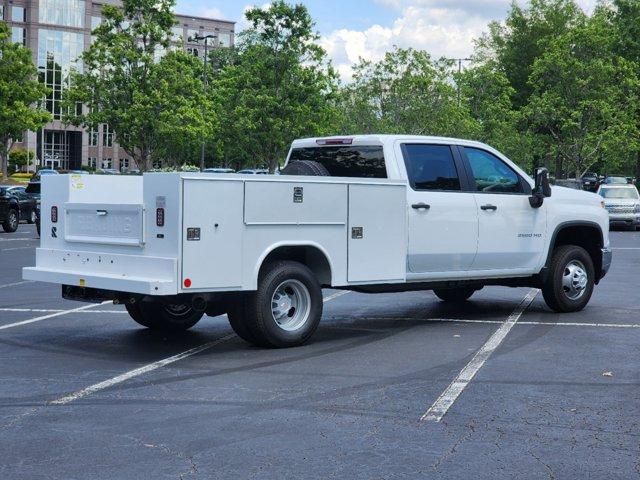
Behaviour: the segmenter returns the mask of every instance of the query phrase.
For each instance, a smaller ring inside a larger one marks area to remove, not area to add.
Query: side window
[[[519,176],[505,163],[501,159],[486,151],[479,149],[468,147],[463,147],[470,165],[476,184],[478,191],[492,193],[523,193],[521,182]]]
[[[414,190],[426,190],[457,191],[461,190],[461,185],[451,149],[448,145],[409,144],[403,144],[403,154],[410,183]]]

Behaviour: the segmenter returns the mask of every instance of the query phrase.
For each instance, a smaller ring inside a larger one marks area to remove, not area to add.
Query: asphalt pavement
[[[37,239],[33,226],[22,225],[15,234],[0,233],[0,479],[405,479],[426,478],[627,479],[640,477],[640,232],[611,232],[614,260],[610,273],[597,288],[591,302],[582,313],[560,315],[550,312],[536,290],[487,287],[462,305],[443,304],[430,292],[369,295],[326,290],[325,317],[309,345],[287,350],[266,350],[250,346],[234,335],[225,317],[205,318],[189,332],[170,337],[144,330],[131,320],[122,307],[110,304],[90,305],[60,299],[60,286],[22,281],[20,268],[34,264]]]

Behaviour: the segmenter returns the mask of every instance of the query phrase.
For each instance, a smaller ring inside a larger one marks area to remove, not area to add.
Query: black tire
[[[27,218],[27,223],[30,224],[35,224],[37,220],[37,215],[35,211],[35,210],[32,209],[30,213],[28,220]]]
[[[39,218],[36,222],[36,229],[38,237],[42,236],[41,235],[41,222]]]
[[[149,329],[167,332],[178,332],[187,330],[197,324],[205,313],[194,310],[189,304],[180,304],[172,305],[159,302],[141,302],[133,305],[127,304],[126,308],[132,319],[141,325]]]
[[[228,314],[232,327],[240,337],[256,345],[271,348],[287,348],[301,345],[308,341],[316,330],[322,316],[323,302],[321,286],[312,271],[304,265],[294,261],[279,261],[269,265],[259,279],[258,290],[247,294]],[[275,312],[279,309],[281,314],[277,321]],[[280,298],[282,303],[278,304]]]
[[[245,320],[246,316],[250,315],[251,313],[247,311],[244,305],[247,300],[244,295],[232,302],[228,309],[227,315],[230,325],[235,333],[242,339],[251,344],[257,345],[260,343],[249,329]]]
[[[434,294],[440,299],[445,302],[462,302],[468,300],[478,289],[471,287],[455,287],[457,288],[434,289]]]
[[[18,227],[19,221],[19,216],[16,210],[12,208],[7,213],[5,220],[2,225],[4,231],[8,233],[12,233],[16,231]]]
[[[549,308],[559,313],[564,313],[580,311],[587,305],[592,295],[595,283],[595,271],[592,259],[586,250],[581,247],[572,245],[566,245],[558,248],[554,251],[548,275],[542,290],[544,299]]]
[[[291,162],[281,171],[281,175],[313,176],[330,176],[330,174],[326,168],[321,164],[317,162],[308,160],[300,160]]]

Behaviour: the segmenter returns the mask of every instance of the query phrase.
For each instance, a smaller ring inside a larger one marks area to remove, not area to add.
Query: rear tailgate
[[[152,194],[156,190],[170,190],[173,184],[179,189],[178,176],[167,176],[163,185],[154,185],[156,177],[127,176],[62,175],[43,178],[41,215],[42,229],[41,246],[36,251],[36,266],[22,270],[25,279],[135,293],[158,295],[177,294],[177,251],[170,239],[153,231],[153,237],[149,239],[149,227],[155,228],[155,203],[150,210],[145,207],[145,184]],[[166,219],[168,230],[175,229],[178,224],[179,213],[177,207]],[[170,197],[178,196],[178,192],[170,193]],[[158,244],[160,236],[164,243]]]

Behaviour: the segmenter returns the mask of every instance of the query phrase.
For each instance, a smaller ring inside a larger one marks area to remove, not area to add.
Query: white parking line
[[[640,324],[597,323],[585,322],[556,322],[550,321],[546,322],[538,321],[518,321],[516,325],[530,325],[553,326],[582,327],[607,328],[640,328]],[[367,316],[366,320],[389,321],[409,321],[422,320],[426,323],[434,322],[449,323],[478,324],[503,324],[503,321],[495,320],[462,319],[428,318],[423,319],[406,317],[371,317]],[[383,329],[369,329],[372,331],[380,331]],[[359,330],[365,330],[356,326],[355,328]],[[331,328],[341,328],[335,326]]]
[[[35,241],[39,241],[39,239],[37,238],[0,238],[0,242],[22,241],[29,241],[33,240]]]
[[[0,253],[12,251],[23,250],[31,249],[35,249],[36,247],[34,246],[30,246],[32,247],[22,247],[8,248],[4,248],[0,249]]]
[[[0,285],[0,289],[5,288],[16,286],[17,286],[30,283],[34,283],[34,281],[20,281],[18,282],[10,283],[8,284]]]
[[[617,248],[613,248],[613,250],[640,250],[640,247],[615,247]]]
[[[146,365],[93,385],[58,399],[49,402],[50,405],[64,405],[126,381],[130,379],[150,372],[192,356],[202,352],[229,340],[237,336],[234,334],[230,334],[223,337],[165,359]],[[346,291],[341,291],[323,298],[323,302],[328,302],[350,292]]]
[[[20,308],[0,308],[0,312],[30,313],[52,313],[65,312],[68,310],[60,309],[42,309]],[[84,313],[99,313],[103,314],[107,313],[124,314],[129,313],[125,310],[85,310]],[[74,313],[73,311],[69,313]]]
[[[194,348],[173,356],[144,366],[127,372],[102,382],[98,383],[76,392],[50,402],[51,405],[64,405],[80,399],[87,396],[133,378],[150,372],[192,356],[202,352],[235,337],[235,334],[230,334],[223,337]]]
[[[69,314],[86,310],[94,307],[98,305],[103,305],[112,302],[110,301],[106,301],[99,304],[91,304],[76,308],[62,311],[38,317],[17,322],[5,325],[0,325],[0,330],[3,330],[16,327],[34,323]]]
[[[421,418],[421,421],[430,421],[439,422],[484,364],[491,355],[500,345],[513,327],[518,321],[520,317],[539,293],[539,289],[532,289],[508,318],[479,350],[470,361]]]
[[[324,298],[323,297],[323,302],[326,303],[330,301],[347,294],[351,292],[349,291],[341,291],[337,292]]]

